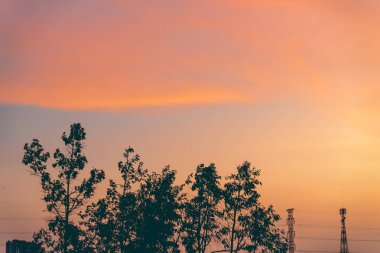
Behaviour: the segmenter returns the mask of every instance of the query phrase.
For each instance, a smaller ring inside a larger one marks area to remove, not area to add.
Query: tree
[[[141,185],[137,192],[138,211],[139,215],[137,220],[138,224],[136,231],[136,240],[130,245],[131,252],[142,252],[146,253],[165,252],[179,252],[178,237],[176,237],[177,230],[180,219],[180,206],[182,195],[182,186],[174,186],[176,171],[172,170],[167,166],[163,169],[161,173],[149,173],[146,179]]]
[[[122,184],[117,184],[111,180],[110,185],[107,191],[106,197],[89,206],[82,215],[83,220],[82,225],[86,227],[87,241],[87,245],[94,252],[110,253],[111,252],[144,252],[148,253],[152,252],[179,252],[178,237],[180,218],[180,208],[183,195],[181,192],[183,187],[174,185],[176,172],[168,167],[164,168],[161,173],[149,172],[142,168],[142,163],[139,156],[134,154],[133,148],[129,148],[124,151],[125,162],[119,162],[118,167],[122,177]]]
[[[224,224],[220,232],[220,239],[222,243],[231,253],[243,250],[250,252],[272,252],[281,253],[286,252],[286,245],[282,231],[276,228],[275,224],[280,218],[274,211],[272,207],[266,208],[260,204],[259,200],[260,196],[256,188],[262,184],[258,178],[260,175],[260,171],[253,167],[248,162],[244,162],[243,164],[237,167],[237,174],[232,174],[225,179],[229,180],[224,184],[224,201],[223,216]]]
[[[184,207],[185,209],[182,240],[187,252],[191,252],[204,253],[211,241],[215,238],[216,234],[215,234],[219,227],[218,215],[219,217],[218,205],[222,197],[219,181],[221,177],[217,173],[215,166],[212,162],[209,166],[204,166],[204,163],[199,165],[196,170],[195,175],[190,175],[186,183],[191,186],[191,190],[195,193],[194,197],[185,203]]]
[[[80,222],[85,231],[85,238],[86,248],[91,252],[107,253],[116,252],[120,252],[120,246],[117,239],[118,234],[117,227],[117,216],[119,208],[118,204],[119,202],[117,187],[114,181],[110,180],[110,184],[105,198],[98,200],[98,201],[87,206],[85,212],[80,214],[82,220]]]
[[[140,160],[140,156],[134,153],[134,148],[128,147],[123,154],[125,161],[118,162],[118,169],[121,175],[122,183],[118,185],[111,179],[107,191],[106,197],[87,207],[86,211],[82,215],[82,223],[87,229],[87,235],[88,247],[92,247],[95,252],[118,252],[122,253],[127,252],[130,247],[131,242],[134,240],[138,223],[138,206],[136,189],[140,189],[140,182],[146,177],[147,171],[142,169],[143,164]]]
[[[274,210],[272,204],[267,208],[261,205],[256,206],[252,214],[242,217],[241,221],[242,225],[245,229],[245,233],[249,239],[249,244],[248,242],[245,248],[248,252],[264,252],[287,253],[287,247],[286,240],[284,232],[275,226],[278,221],[280,221],[280,217]]]
[[[87,163],[87,157],[83,154],[84,142],[86,138],[86,133],[80,123],[73,123],[70,128],[70,134],[63,133],[62,137],[65,147],[65,153],[57,148],[53,156],[55,160],[50,171],[47,164],[50,157],[50,153],[45,151],[38,139],[34,139],[30,144],[25,144],[24,149],[25,153],[22,161],[24,165],[29,166],[31,174],[40,178],[41,186],[47,210],[52,216],[49,221],[47,230],[43,229],[34,236],[37,244],[44,247],[46,251],[67,253],[80,251],[81,245],[80,237],[82,236],[80,228],[76,225],[72,216],[76,214],[94,194],[95,186],[105,178],[104,171],[93,168],[90,172],[90,176],[86,179],[80,180],[78,178],[79,174],[85,167]],[[50,172],[54,169],[54,173]]]

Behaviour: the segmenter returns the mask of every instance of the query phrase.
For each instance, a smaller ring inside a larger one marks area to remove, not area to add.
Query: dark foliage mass
[[[176,185],[176,171],[166,167],[158,173],[144,169],[140,158],[130,146],[123,154],[124,160],[117,163],[120,177],[109,181],[109,185],[103,198],[90,202],[94,194],[96,185],[105,179],[105,172],[92,168],[87,178],[82,175],[88,161],[83,151],[86,133],[80,124],[72,124],[68,135],[63,133],[64,152],[57,148],[53,156],[54,161],[49,165],[50,153],[45,151],[37,138],[24,146],[25,153],[22,162],[29,167],[32,175],[39,177],[47,212],[50,214],[47,227],[34,234],[34,242],[40,246],[41,252],[121,253],[138,252],[148,253],[165,252],[180,252],[199,253],[212,252],[210,248],[220,247],[219,252],[285,253],[287,249],[284,234],[276,225],[280,218],[271,205],[266,207],[261,203],[258,188],[261,184],[259,171],[246,162],[237,167],[236,171],[222,181],[214,164],[200,164],[182,185]]]
[[[50,153],[45,151],[37,139],[35,139],[29,144],[25,144],[24,148],[25,152],[22,162],[30,168],[32,175],[40,177],[41,186],[43,193],[43,199],[46,203],[47,211],[52,214],[48,224],[48,230],[42,229],[34,236],[36,244],[43,246],[53,252],[78,252],[78,248],[82,246],[82,237],[84,237],[82,231],[74,221],[73,217],[78,210],[85,206],[87,200],[93,196],[96,184],[100,183],[105,177],[103,170],[92,169],[88,178],[79,180],[78,176],[85,167],[87,163],[87,158],[82,153],[86,136],[85,130],[78,124],[71,125],[70,134],[63,133],[62,138],[65,148],[64,152],[57,148],[55,152],[51,170],[48,170],[47,162],[50,157]]]

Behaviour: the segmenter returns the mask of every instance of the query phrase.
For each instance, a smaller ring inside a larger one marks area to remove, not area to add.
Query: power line
[[[323,251],[309,250],[296,250],[296,252],[301,252],[316,253],[339,253],[336,251]]]
[[[327,251],[311,250],[296,250],[296,252],[315,253],[340,253],[336,251]],[[360,253],[358,252],[350,252],[353,253]]]
[[[310,215],[311,214],[315,214],[327,216],[326,215],[332,216],[332,214],[331,210],[324,210],[318,209],[300,208],[297,207],[297,211],[302,213]],[[370,217],[374,217],[379,218],[379,216],[377,212],[372,213],[354,212],[349,216],[358,217],[363,217],[367,218]],[[375,210],[378,211],[380,210]]]
[[[339,229],[339,227],[337,226],[326,225],[310,224],[306,224],[300,223],[302,224],[295,224],[295,226],[303,227],[320,228],[324,228]],[[347,229],[352,230],[380,230],[380,227],[352,227],[348,226]]]
[[[36,232],[0,232],[0,235],[7,235],[10,234],[8,235],[19,234],[32,234]]]
[[[296,250],[296,252],[303,252],[307,253],[305,252],[312,253],[340,253],[336,251],[320,250]],[[360,253],[356,251],[352,252],[351,250],[351,253]]]
[[[313,224],[297,223],[293,225],[297,227],[304,227],[317,228],[334,229],[339,229],[339,226],[325,225]],[[380,227],[362,227],[352,226],[354,227],[347,226],[346,228],[350,230],[380,230]],[[284,224],[279,225],[282,227],[288,227],[286,226],[288,225]]]
[[[380,227],[347,227],[347,229],[354,230],[380,230]]]
[[[294,239],[305,240],[312,240],[329,241],[340,241],[340,239],[338,238],[331,238],[313,237],[297,237]],[[380,242],[380,239],[351,239],[348,241],[361,242]]]
[[[42,217],[0,217],[0,220],[4,219],[7,220],[17,219],[26,220],[24,219],[28,220],[30,219],[37,220],[41,220],[45,218]]]

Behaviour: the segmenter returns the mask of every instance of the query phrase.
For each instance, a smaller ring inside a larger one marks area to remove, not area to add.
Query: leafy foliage
[[[248,162],[244,162],[243,164],[237,167],[237,173],[227,177],[227,181],[224,186],[224,200],[223,217],[224,225],[220,231],[220,239],[222,243],[231,253],[243,250],[250,252],[274,252],[279,253],[286,252],[286,246],[283,234],[280,230],[275,227],[275,223],[281,219],[274,211],[272,206],[266,208],[259,202],[260,196],[256,188],[261,185],[261,181],[257,178],[260,176],[260,171],[253,167]]]
[[[134,153],[134,148],[128,147],[123,154],[125,161],[118,162],[118,169],[121,175],[122,183],[118,185],[111,179],[107,191],[106,197],[87,207],[86,211],[82,215],[82,223],[87,229],[86,233],[87,235],[88,248],[92,248],[96,252],[127,252],[131,246],[131,242],[136,238],[136,230],[139,210],[138,209],[137,193],[131,190],[134,188],[140,188],[140,184],[147,176],[147,171],[142,169],[143,164],[140,160],[140,156]]]
[[[182,186],[174,186],[176,172],[168,167],[165,167],[160,174],[154,172],[149,175],[137,193],[139,215],[137,221],[136,239],[132,246],[133,252],[179,252],[178,238],[175,238],[177,225],[180,221],[180,203],[183,196],[181,193]]]
[[[133,148],[129,147],[123,152],[124,160],[119,162],[117,166],[120,174],[120,180],[110,180],[105,197],[93,203],[87,203],[94,193],[95,186],[105,178],[103,170],[91,169],[89,177],[82,179],[78,178],[88,163],[83,151],[86,134],[80,124],[72,124],[69,135],[63,133],[62,138],[65,146],[64,153],[58,148],[53,155],[54,161],[49,167],[50,153],[45,151],[37,139],[24,146],[25,153],[22,162],[29,167],[32,175],[39,177],[47,211],[51,214],[47,229],[42,229],[34,235],[35,243],[41,247],[43,252],[74,253],[118,253],[141,252],[147,253],[166,252],[179,252],[183,249],[190,253],[205,253],[213,242],[224,247],[225,251],[233,252],[278,253],[285,253],[287,249],[284,232],[276,227],[280,217],[270,204],[267,208],[261,203],[258,188],[261,184],[259,171],[246,162],[237,167],[237,172],[227,177],[222,188],[215,164],[197,166],[195,173],[190,175],[184,185],[176,185],[176,171],[166,167],[159,173],[143,169],[143,164]],[[183,187],[189,187],[186,195]]]
[[[216,238],[216,233],[219,227],[218,217],[219,217],[218,205],[222,197],[222,192],[219,181],[221,177],[217,173],[215,165],[211,164],[208,166],[204,166],[204,164],[200,164],[196,170],[195,175],[190,175],[186,183],[191,186],[191,191],[195,193],[195,196],[185,203],[185,217],[183,225],[183,232],[182,240],[187,252],[191,252],[204,253],[212,240]]]
[[[179,212],[182,186],[174,186],[176,172],[167,167],[163,168],[162,173],[150,173],[142,168],[139,155],[135,155],[133,148],[127,148],[124,154],[126,162],[119,162],[118,167],[121,174],[122,184],[118,185],[111,180],[106,197],[89,206],[86,211],[82,216],[83,220],[82,225],[87,226],[87,239],[89,246],[95,252],[177,252],[179,247],[178,240],[175,238],[180,218]]]
[[[49,171],[47,163],[51,153],[43,151],[44,149],[37,139],[33,139],[32,143],[24,145],[24,151],[25,151],[22,163],[29,167],[32,174],[40,178],[41,186],[44,195],[43,199],[46,203],[47,211],[52,215],[48,225],[48,230],[42,230],[34,236],[37,244],[46,246],[45,250],[53,252],[78,252],[81,246],[80,239],[81,233],[79,228],[71,218],[80,208],[84,206],[87,200],[91,198],[94,193],[95,185],[99,183],[106,177],[102,170],[92,169],[88,178],[82,180],[78,183],[78,175],[85,167],[87,160],[83,154],[84,142],[86,138],[86,133],[79,123],[71,125],[70,134],[63,133],[62,137],[65,147],[66,152],[62,152],[57,148],[53,156],[55,160]],[[58,175],[55,179],[52,175],[51,169]]]

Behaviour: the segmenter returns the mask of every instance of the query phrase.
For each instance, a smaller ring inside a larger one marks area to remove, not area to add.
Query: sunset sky
[[[0,244],[9,239],[31,239],[32,233],[44,223],[40,220],[21,220],[17,218],[46,218],[38,182],[21,163],[24,144],[37,137],[50,152],[63,145],[59,137],[73,122],[81,122],[88,134],[86,153],[90,165],[105,170],[108,179],[118,177],[117,162],[122,159],[123,148],[132,145],[141,156],[147,168],[158,171],[167,164],[178,171],[178,182],[182,182],[200,163],[214,162],[223,177],[233,172],[236,166],[246,159],[262,171],[262,192],[264,202],[273,204],[286,222],[286,208],[295,208],[297,245],[298,250],[339,251],[339,241],[306,240],[311,237],[340,238],[339,208],[347,207],[349,249],[358,253],[380,252],[380,241],[367,242],[350,240],[380,240],[380,1],[374,0],[226,0],[204,1],[191,0],[130,1],[70,0],[66,1],[26,0],[0,0]],[[96,196],[102,196],[105,186],[100,186]],[[28,234],[3,234],[9,232],[20,232]],[[0,252],[4,253],[4,246],[0,245]]]

